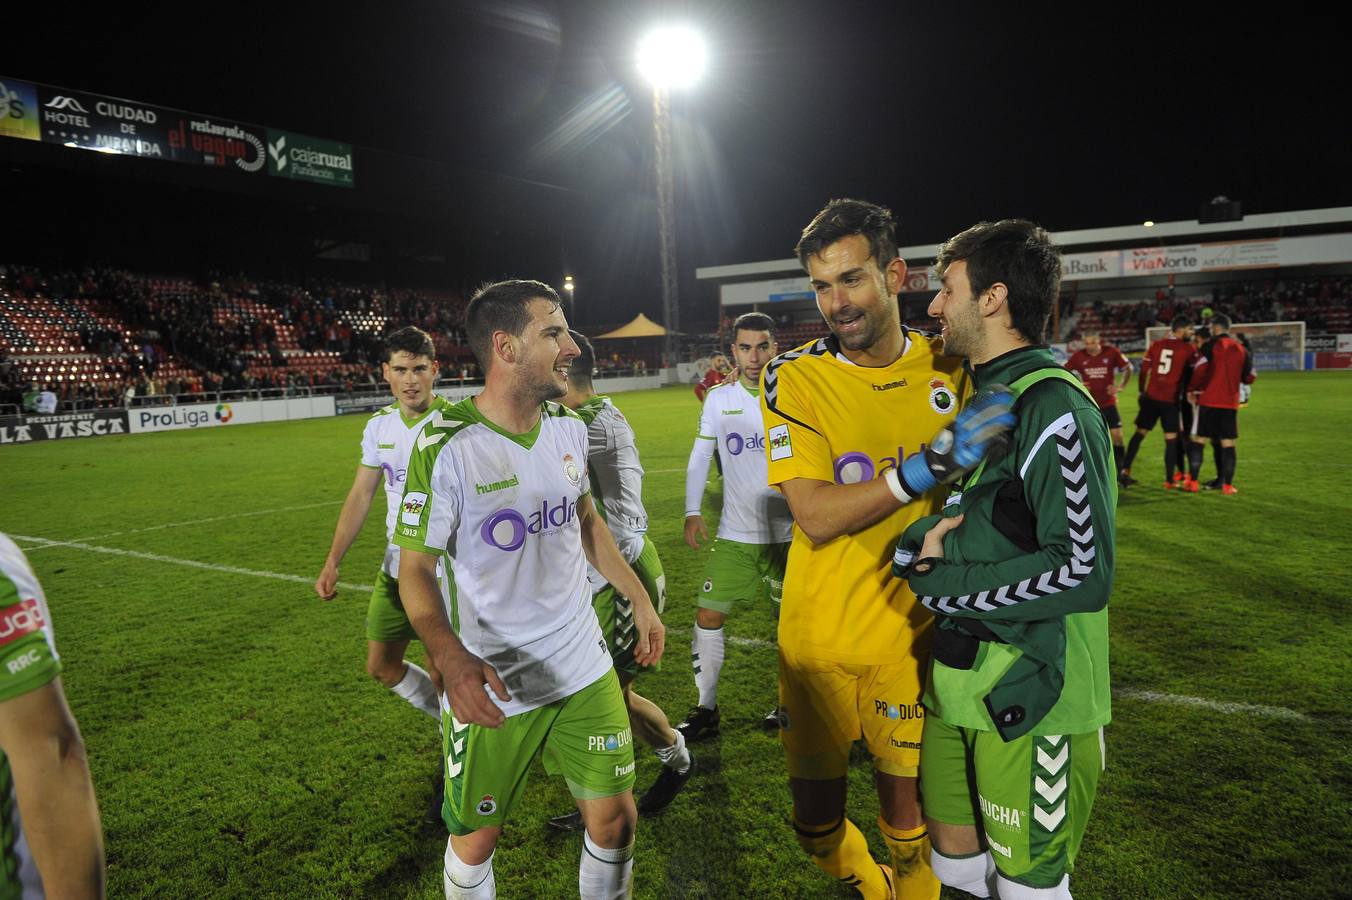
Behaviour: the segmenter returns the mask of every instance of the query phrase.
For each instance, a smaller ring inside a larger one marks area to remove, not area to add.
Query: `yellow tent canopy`
[[[650,320],[647,316],[640,312],[633,320],[617,329],[604,334],[594,336],[593,339],[617,339],[662,336],[667,333],[663,326]]]

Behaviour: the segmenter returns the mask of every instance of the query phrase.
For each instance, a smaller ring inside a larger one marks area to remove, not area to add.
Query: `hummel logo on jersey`
[[[722,415],[740,415],[743,413],[743,409],[739,408],[737,409],[728,409],[722,410]]]
[[[500,490],[519,485],[519,479],[515,473],[510,478],[486,484],[482,484],[476,483],[476,493],[480,495],[491,493]]]
[[[383,450],[396,449],[396,444],[392,442],[386,443],[382,442],[377,444],[377,448]]]
[[[35,598],[27,598],[0,611],[0,646],[41,630],[45,623],[40,606]]]
[[[904,378],[900,380],[880,385],[876,384],[872,386],[873,391],[880,392],[886,391],[907,386],[907,382]]]

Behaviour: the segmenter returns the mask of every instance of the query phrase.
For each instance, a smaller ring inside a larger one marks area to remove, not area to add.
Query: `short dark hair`
[[[593,346],[589,339],[580,332],[570,329],[569,333],[579,348],[580,354],[570,361],[568,372],[569,381],[581,385],[591,385],[593,378],[595,363],[595,354]]]
[[[1228,315],[1221,313],[1217,313],[1213,315],[1211,322],[1213,328],[1223,331],[1228,331],[1232,323]]]
[[[1171,330],[1175,331],[1189,327],[1192,323],[1189,317],[1185,315],[1176,315],[1172,321],[1171,326]]]
[[[979,223],[952,237],[940,247],[934,268],[942,275],[955,261],[966,261],[968,277],[974,297],[979,296],[997,282],[1005,283],[1009,291],[1007,302],[1010,309],[1012,326],[1024,340],[1034,344],[1043,342],[1052,306],[1058,297],[1061,274],[1060,252],[1044,229],[1030,221],[1019,219],[1006,219],[1000,221]]]
[[[864,235],[868,240],[871,254],[880,269],[885,269],[898,255],[893,214],[889,209],[869,202],[850,199],[836,199],[829,202],[804,229],[794,250],[804,270],[808,270],[808,259],[840,240],[853,235]]]
[[[435,345],[432,338],[426,331],[414,326],[406,326],[386,335],[383,344],[383,362],[387,363],[398,353],[406,353],[412,356],[426,356],[435,360]]]
[[[773,320],[769,315],[759,312],[748,312],[737,317],[732,326],[732,337],[735,342],[737,332],[744,330],[769,332],[773,339],[775,325]]]
[[[477,291],[468,304],[465,315],[465,327],[469,345],[483,371],[487,373],[492,355],[492,333],[500,330],[516,336],[521,335],[530,321],[529,305],[532,300],[541,299],[557,306],[562,302],[553,288],[539,281],[515,279],[486,284]]]

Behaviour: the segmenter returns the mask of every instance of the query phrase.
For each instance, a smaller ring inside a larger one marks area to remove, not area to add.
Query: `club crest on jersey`
[[[581,479],[581,471],[571,453],[565,453],[563,457],[563,470],[565,475],[571,484],[575,487],[580,487]]]
[[[428,498],[427,492],[410,492],[405,495],[401,509],[401,520],[403,524],[415,526],[420,524],[420,517]]]
[[[954,393],[943,380],[936,378],[929,383],[930,390],[929,403],[936,413],[947,414],[954,412],[956,405],[956,398]]]
[[[489,816],[496,812],[497,808],[497,804],[494,797],[490,794],[486,794],[481,799],[476,806],[476,811],[482,816]]]
[[[710,580],[706,580],[703,585],[703,592],[707,593],[712,591],[713,587],[713,582]]]

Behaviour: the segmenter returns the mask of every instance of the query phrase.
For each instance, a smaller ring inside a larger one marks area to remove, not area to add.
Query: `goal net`
[[[1255,370],[1300,370],[1305,368],[1305,335],[1306,327],[1304,321],[1287,321],[1263,323],[1234,323],[1229,330],[1232,335],[1244,335],[1248,342]],[[1170,327],[1161,325],[1147,328],[1145,332],[1147,347],[1154,341],[1170,335]]]

